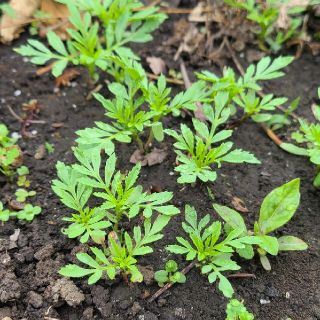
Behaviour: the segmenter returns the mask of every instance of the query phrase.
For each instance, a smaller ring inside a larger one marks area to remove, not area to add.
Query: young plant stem
[[[152,302],[156,299],[166,291],[172,287],[174,283],[173,282],[169,282],[171,283],[167,283],[164,287],[161,288],[157,291],[147,300],[149,304],[150,303]],[[197,261],[198,260],[193,260],[189,265],[184,268],[181,272],[182,273],[185,275],[186,274],[196,265]]]
[[[135,141],[136,141],[139,148],[139,150],[141,153],[142,154],[146,153],[145,152],[145,148],[143,143],[139,136],[136,134],[134,137]]]
[[[153,128],[150,128],[149,135],[146,143],[145,144],[144,148],[146,152],[148,151],[154,140],[154,135],[152,129]]]

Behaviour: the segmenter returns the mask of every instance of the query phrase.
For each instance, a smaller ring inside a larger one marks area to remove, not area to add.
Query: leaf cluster
[[[254,315],[248,311],[242,302],[236,299],[231,299],[227,305],[226,312],[227,317],[226,318],[225,320],[254,320]]]
[[[57,78],[62,73],[69,63],[76,65],[84,65],[88,70],[92,79],[97,81],[98,77],[96,69],[100,68],[119,80],[119,68],[111,58],[114,56],[126,57],[132,59],[139,59],[126,45],[130,42],[146,42],[152,39],[151,33],[165,20],[166,16],[158,11],[157,7],[151,6],[145,10],[138,11],[142,6],[143,3],[131,0],[102,1],[97,0],[93,1],[86,1],[60,0],[59,2],[66,4],[70,13],[69,20],[73,28],[66,29],[70,38],[64,43],[57,34],[52,31],[47,32],[47,39],[51,49],[46,46],[38,40],[30,39],[27,44],[14,50],[24,56],[30,57],[32,63],[41,65],[47,63],[49,60],[54,62],[52,70],[52,74]]]
[[[42,210],[41,207],[37,206],[33,206],[32,204],[26,204],[22,210],[16,211],[11,211],[8,209],[4,209],[3,203],[0,200],[0,221],[5,222],[6,222],[12,217],[14,217],[20,220],[24,220],[30,222],[34,219],[34,217],[40,214]]]
[[[264,122],[271,126],[274,130],[286,125],[290,124],[289,115],[298,107],[299,99],[295,99],[283,114],[273,113],[277,106],[286,103],[288,99],[284,97],[276,98],[271,93],[261,98],[256,95],[262,88],[258,82],[265,81],[278,78],[284,75],[283,69],[293,61],[293,57],[287,56],[280,56],[273,60],[269,57],[262,58],[256,65],[252,64],[248,66],[243,76],[237,78],[233,69],[229,67],[223,70],[223,75],[219,77],[213,73],[208,71],[203,71],[197,74],[198,78],[205,81],[210,85],[212,98],[220,92],[229,92],[228,105],[232,114],[236,112],[237,107],[241,109],[243,113],[240,123],[249,118],[256,122]]]
[[[320,106],[315,104],[313,106],[313,113],[317,122],[313,123],[309,123],[303,119],[299,119],[300,126],[298,130],[292,133],[292,138],[299,144],[304,144],[303,147],[290,143],[283,143],[279,146],[288,152],[296,155],[305,156],[309,158],[310,162],[316,165],[316,175],[314,179],[313,183],[316,188],[320,188]],[[320,87],[318,90],[318,95],[320,98]]]
[[[104,150],[108,154],[114,153],[114,141],[129,143],[134,139],[142,153],[147,152],[153,140],[162,141],[164,137],[162,119],[169,114],[179,115],[182,108],[192,110],[196,110],[196,102],[205,100],[207,96],[207,92],[204,81],[199,81],[193,84],[190,88],[183,92],[178,93],[174,98],[169,97],[171,90],[167,85],[165,76],[161,75],[156,83],[148,82],[144,71],[141,65],[135,62],[123,65],[126,75],[124,84],[116,83],[111,83],[108,87],[115,97],[112,99],[107,99],[99,94],[95,94],[95,98],[102,104],[106,111],[106,115],[112,123],[96,122],[96,127],[76,131],[79,137],[77,141],[81,149],[95,149]],[[142,140],[147,129],[149,131],[148,138],[144,144]]]
[[[160,287],[163,287],[165,284],[170,283],[185,283],[186,281],[186,277],[182,272],[178,271],[178,264],[173,260],[168,260],[165,265],[165,269],[163,270],[159,270],[155,272],[154,277]]]
[[[249,235],[243,235],[244,230],[240,228],[232,230],[226,237],[222,237],[223,233],[221,223],[217,221],[210,223],[210,215],[208,214],[198,221],[197,213],[195,209],[187,205],[185,208],[185,222],[182,223],[182,228],[188,236],[188,240],[182,237],[176,237],[177,244],[167,246],[167,251],[177,254],[183,254],[188,261],[196,259],[201,270],[202,274],[207,274],[209,283],[213,283],[219,281],[218,287],[226,297],[231,297],[234,292],[232,286],[227,277],[222,274],[226,271],[240,270],[240,266],[236,262],[232,260],[232,254],[238,249],[244,249],[246,245],[257,243],[257,239]]]
[[[174,145],[179,164],[175,169],[181,175],[178,179],[178,183],[193,183],[198,179],[205,182],[210,181],[215,181],[217,177],[216,171],[212,166],[214,165],[219,168],[223,162],[234,163],[247,163],[258,164],[261,162],[256,159],[254,155],[246,151],[239,149],[232,149],[233,145],[231,141],[225,142],[221,142],[231,137],[233,131],[225,129],[219,131],[218,128],[228,120],[231,111],[228,105],[229,96],[228,92],[221,91],[213,98],[214,106],[207,104],[203,106],[204,113],[210,123],[210,127],[197,119],[192,119],[195,133],[183,123],[180,127],[181,134],[173,130],[169,129],[165,130],[167,134],[173,137],[176,141]]]
[[[103,168],[101,168],[101,155],[99,150],[92,150],[88,152],[84,152],[78,149],[73,149],[78,162],[69,167],[61,162],[57,163],[58,179],[54,180],[52,186],[53,191],[60,197],[61,202],[75,211],[70,217],[66,217],[63,219],[72,223],[63,231],[70,238],[80,237],[80,242],[84,243],[91,239],[102,246],[102,249],[92,249],[95,259],[83,258],[85,254],[79,254],[78,259],[92,268],[83,272],[83,268],[76,265],[67,266],[61,269],[61,274],[72,277],[80,277],[91,274],[94,276],[89,278],[89,283],[95,283],[105,272],[111,280],[120,272],[124,275],[130,275],[133,282],[142,280],[142,275],[138,269],[136,256],[144,255],[153,252],[152,247],[148,245],[159,240],[163,237],[161,232],[172,216],[179,213],[179,209],[168,203],[172,198],[172,192],[160,192],[151,194],[144,192],[142,186],[136,184],[142,166],[137,165],[125,175],[116,170],[116,157],[114,153],[107,159]],[[144,220],[143,230],[139,224],[134,226],[132,236],[126,228],[124,222],[128,222],[137,217]],[[88,200],[93,197],[101,203],[92,208],[88,207]],[[106,258],[101,258],[102,253]],[[108,240],[108,246],[104,243]]]
[[[21,151],[18,145],[14,144],[16,143],[16,139],[9,137],[9,131],[6,125],[2,123],[0,123],[0,173],[1,173],[8,177],[12,177],[14,174],[14,169],[17,165],[18,161],[21,156]]]
[[[302,32],[302,27],[303,17],[301,14],[307,9],[307,5],[303,3],[301,4],[296,3],[295,5],[289,4],[287,0],[270,0],[262,2],[258,2],[253,0],[246,0],[242,1],[232,0],[224,0],[224,2],[233,7],[246,11],[247,15],[247,19],[252,21],[258,25],[257,36],[259,46],[261,50],[278,52],[286,42],[293,39],[299,38]],[[285,14],[285,24],[279,22],[280,19],[284,19]]]

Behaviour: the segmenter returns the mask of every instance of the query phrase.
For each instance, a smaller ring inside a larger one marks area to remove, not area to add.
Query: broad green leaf
[[[302,250],[306,250],[308,247],[307,243],[306,243],[302,240],[294,236],[283,236],[277,239],[279,244],[279,251],[289,251]]]
[[[266,235],[263,235],[259,236],[255,236],[256,238],[260,240],[259,246],[270,254],[273,255],[277,255],[279,250],[279,246],[277,238],[275,237],[270,236]]]
[[[261,231],[265,234],[269,233],[280,227],[286,223],[291,219],[298,207],[300,202],[300,194],[299,190],[300,184],[300,180],[301,179],[297,178],[275,189],[268,194],[263,201],[260,210],[260,214],[258,222]]]
[[[290,153],[297,155],[304,156],[308,156],[308,150],[304,148],[295,146],[295,145],[288,143],[281,143],[280,146],[282,149]]]
[[[244,220],[240,214],[236,211],[230,208],[216,204],[213,204],[213,207],[222,219],[234,229],[242,229],[245,233],[247,230]]]

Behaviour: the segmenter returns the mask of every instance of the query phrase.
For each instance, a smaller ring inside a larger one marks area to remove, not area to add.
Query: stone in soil
[[[11,271],[0,270],[0,301],[1,303],[5,303],[12,300],[19,299],[21,294],[20,289],[21,291],[20,285],[17,279],[15,274]]]
[[[86,299],[82,291],[70,280],[66,278],[62,278],[57,280],[51,285],[47,288],[44,294],[47,300],[52,303],[58,304],[64,301],[70,306],[74,307],[79,305]]]
[[[32,307],[36,308],[37,309],[41,308],[43,304],[43,299],[41,295],[33,291],[30,291],[28,294],[28,303],[32,305]]]

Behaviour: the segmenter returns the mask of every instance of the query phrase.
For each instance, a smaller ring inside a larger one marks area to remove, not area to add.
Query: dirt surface
[[[76,130],[92,126],[94,121],[104,119],[102,107],[94,100],[85,100],[89,91],[87,73],[81,69],[81,74],[71,86],[54,93],[54,81],[50,75],[35,76],[35,67],[13,52],[11,47],[0,46],[0,121],[6,123],[12,132],[19,132],[19,124],[8,111],[7,104],[19,114],[21,105],[31,99],[36,99],[43,105],[39,118],[47,122],[43,125],[34,125],[29,129],[37,131],[36,138],[18,142],[24,153],[24,162],[30,168],[31,189],[38,191],[33,203],[41,205],[43,211],[31,224],[12,220],[0,227],[0,319],[9,316],[13,319],[62,319],[138,319],[142,320],[201,319],[224,319],[226,300],[214,285],[210,285],[196,268],[187,275],[187,283],[175,286],[155,302],[148,304],[142,297],[157,290],[156,283],[129,285],[119,282],[109,283],[101,280],[94,286],[87,285],[85,280],[70,281],[58,275],[57,270],[63,265],[73,260],[76,252],[87,249],[75,240],[68,239],[59,231],[65,224],[60,218],[70,213],[58,200],[51,190],[50,183],[56,174],[55,165],[57,160],[69,163],[74,161],[70,148],[74,143]],[[262,161],[262,165],[224,165],[215,183],[206,185],[199,183],[194,187],[177,185],[176,176],[171,174],[174,169],[175,157],[169,140],[166,140],[170,156],[160,165],[142,169],[142,174],[139,182],[146,188],[155,185],[162,189],[174,192],[174,204],[183,210],[186,203],[196,207],[200,216],[209,213],[216,219],[207,191],[207,186],[212,190],[218,203],[230,206],[232,198],[236,196],[243,200],[249,212],[244,214],[247,221],[252,223],[256,219],[260,203],[267,193],[276,187],[296,177],[301,177],[301,205],[291,222],[280,230],[279,235],[283,233],[299,236],[309,244],[309,251],[284,254],[271,258],[272,272],[265,272],[260,265],[258,259],[248,262],[240,260],[242,272],[253,273],[256,278],[233,279],[232,283],[238,297],[244,299],[248,308],[261,320],[307,320],[320,319],[319,212],[319,191],[312,187],[314,168],[306,159],[289,155],[278,148],[264,133],[258,125],[249,121],[236,130],[233,137],[236,146],[252,152]],[[320,76],[320,58],[305,54],[288,68],[286,77],[268,84],[266,91],[285,95],[292,99],[300,95],[303,101],[297,113],[310,118],[310,106],[315,96]],[[152,265],[155,271],[162,268],[166,260],[173,257],[164,250],[164,246],[174,242],[176,234],[181,234],[182,214],[172,219],[165,231],[165,238],[157,244],[155,253],[143,258],[139,264],[146,266]],[[153,43],[137,48],[144,64],[147,56],[153,55],[162,57],[167,64],[178,69],[178,64],[171,61],[176,49],[162,47],[161,43],[170,37],[172,32],[172,21],[168,20],[158,32]],[[124,170],[131,167],[128,161],[135,147],[120,144],[117,148],[118,168]],[[33,158],[37,148],[47,141],[55,145],[55,152],[38,161]],[[0,198],[14,194],[13,186],[0,181]],[[198,65],[186,58],[186,65],[190,74],[209,62],[199,59]],[[9,238],[17,228],[21,230],[14,249]],[[176,127],[181,119],[166,119],[167,127]],[[181,257],[174,257],[182,267],[187,264]],[[61,128],[53,128],[52,123],[64,123]],[[25,42],[25,36],[14,45]],[[107,95],[105,87],[102,92]]]

